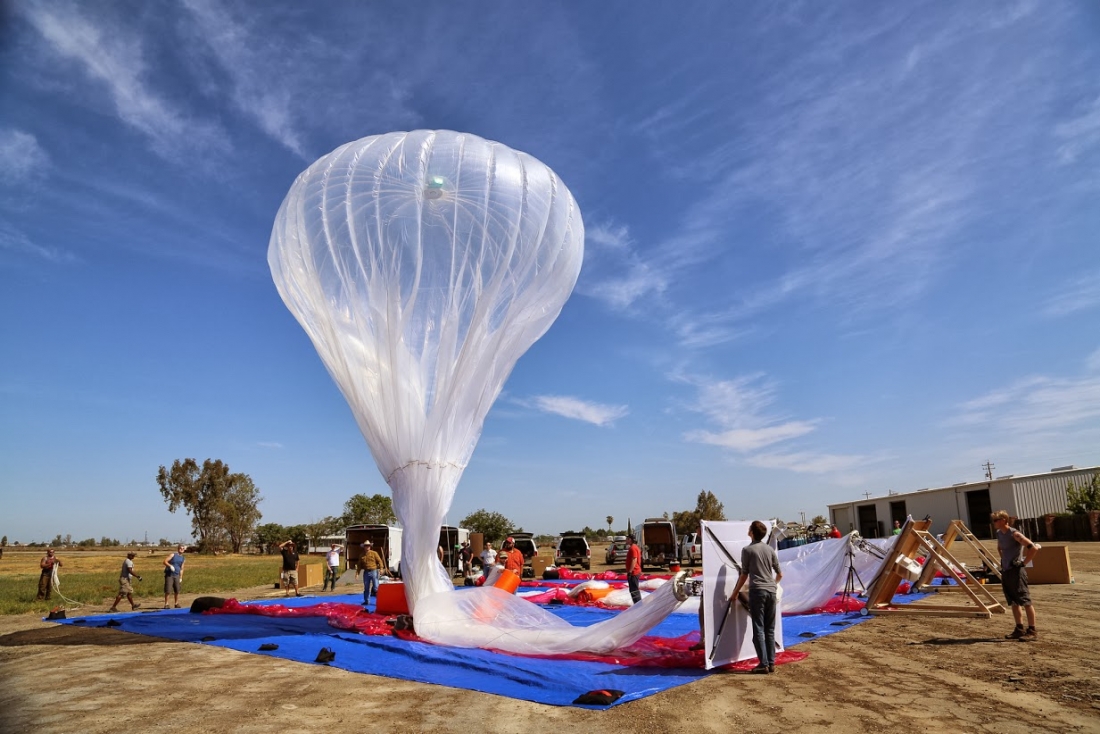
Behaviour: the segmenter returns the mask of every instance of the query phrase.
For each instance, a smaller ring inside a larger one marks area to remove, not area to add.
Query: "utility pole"
[[[864,495],[866,499],[869,499],[871,497],[871,493],[869,492],[865,492]]]
[[[991,481],[993,480],[993,471],[995,467],[992,463],[987,460],[987,462],[981,466],[985,470],[985,474],[988,480]]]

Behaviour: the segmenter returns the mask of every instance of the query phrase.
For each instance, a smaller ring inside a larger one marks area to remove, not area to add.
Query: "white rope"
[[[73,606],[66,607],[66,611],[73,611],[85,605],[67,597],[60,591],[60,584],[58,570],[58,563],[55,562],[52,567],[51,582],[53,588],[61,599]]]

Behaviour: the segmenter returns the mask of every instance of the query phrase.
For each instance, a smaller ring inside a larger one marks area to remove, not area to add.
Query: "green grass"
[[[276,583],[279,574],[280,560],[278,556],[197,556],[187,555],[181,592],[187,594],[212,594]],[[59,573],[60,593],[77,603],[94,607],[110,605],[118,591],[118,573],[124,553],[97,558],[73,554],[60,556],[66,561]],[[71,606],[54,591],[50,601],[36,601],[39,573],[33,570],[41,553],[22,562],[9,563],[12,555],[9,551],[0,562],[0,614],[47,613],[53,608]],[[133,581],[134,599],[146,606],[159,606],[163,601],[163,582],[162,563],[164,554],[159,553],[155,556],[135,558],[136,572],[144,577],[144,582]],[[124,599],[120,608],[129,608]]]

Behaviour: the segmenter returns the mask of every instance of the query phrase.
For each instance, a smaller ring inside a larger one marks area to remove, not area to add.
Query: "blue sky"
[[[579,284],[555,325],[519,362],[488,419],[449,516],[453,523],[477,507],[500,511],[527,530],[548,533],[692,508],[701,488],[716,493],[731,519],[822,514],[829,503],[980,478],[987,459],[1000,475],[1100,463],[1100,13],[1096,3],[997,2],[914,6],[873,3],[492,3],[340,4],[183,2],[85,3],[13,1],[0,18],[0,533],[24,542],[54,537],[180,538],[190,534],[187,516],[169,514],[153,480],[158,467],[183,457],[220,458],[260,486],[264,521],[292,524],[338,514],[349,495],[387,491],[346,404],[272,284],[265,257],[275,212],[297,173],[342,143],[386,131],[431,128],[467,131],[530,153],[554,169],[570,188],[585,215],[586,253]]]

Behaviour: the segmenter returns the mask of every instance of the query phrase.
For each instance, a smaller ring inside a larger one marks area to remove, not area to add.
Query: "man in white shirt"
[[[484,549],[480,556],[482,563],[483,577],[488,578],[490,572],[496,561],[497,555],[490,542],[486,542]]]
[[[337,543],[332,543],[330,550],[326,555],[326,561],[325,576],[322,589],[323,592],[328,588],[331,582],[331,590],[335,591],[336,581],[340,574],[340,554],[342,550],[341,546]]]

